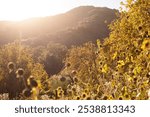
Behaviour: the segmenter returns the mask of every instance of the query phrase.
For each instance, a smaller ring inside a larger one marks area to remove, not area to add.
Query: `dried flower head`
[[[104,95],[102,99],[104,100],[108,100],[108,96],[106,95]]]
[[[73,78],[74,82],[78,83],[76,82],[78,82],[78,78],[76,77]]]
[[[30,85],[30,86],[35,88],[38,87],[38,83],[37,82],[33,76],[30,76],[28,80],[28,85]]]
[[[66,67],[70,67],[71,65],[72,64],[68,63],[67,62]]]
[[[65,82],[66,80],[66,78],[62,76],[61,75],[60,80],[61,82]]]
[[[23,76],[24,74],[24,70],[21,68],[19,68],[16,72],[17,76]]]
[[[9,62],[7,66],[8,69],[11,70],[15,69],[15,64],[13,62]]]
[[[23,95],[26,97],[30,97],[32,95],[31,91],[32,90],[27,88],[23,90]]]
[[[118,100],[123,100],[123,97],[121,96],[119,96]]]
[[[72,70],[71,73],[72,75],[76,75],[77,71],[76,73],[76,70]]]

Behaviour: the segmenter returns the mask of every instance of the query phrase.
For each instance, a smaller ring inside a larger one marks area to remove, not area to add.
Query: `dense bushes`
[[[80,86],[80,94],[74,95],[80,97],[82,100],[82,93],[85,93],[84,89],[89,92],[85,94],[88,96],[90,95],[90,99],[148,99],[148,90],[150,87],[150,46],[150,19],[150,2],[148,1],[136,0],[138,1],[130,0],[125,4],[127,11],[122,11],[122,12],[119,18],[110,26],[111,32],[110,37],[104,41],[103,45],[98,39],[97,44],[98,45],[97,50],[92,47],[85,46],[86,44],[81,47],[74,48],[69,52],[69,56],[66,59],[66,64],[70,62],[70,66],[69,68],[76,71],[76,75],[80,82],[74,85]],[[94,82],[92,86],[92,83],[84,83],[86,80]],[[94,78],[93,76],[94,73]]]
[[[43,88],[40,90],[39,99],[101,99],[105,100],[110,99],[120,100],[125,99],[130,100],[141,99],[149,99],[150,79],[150,13],[150,1],[136,0],[128,0],[124,6],[126,7],[126,11],[122,11],[119,18],[114,22],[110,25],[111,32],[109,37],[103,43],[99,40],[97,40],[97,45],[90,42],[86,43],[81,46],[74,46],[68,50],[63,46],[48,45],[45,51],[44,47],[37,49],[33,50],[37,53],[31,54],[32,49],[25,48],[22,46],[12,44],[2,47],[0,53],[0,66],[1,64],[0,71],[1,86],[5,84],[3,79],[8,76],[7,63],[11,61],[15,63],[17,67],[21,67],[25,69],[25,75],[27,78],[31,74],[36,78],[40,80]],[[64,58],[67,51],[66,57],[64,61],[64,65],[63,69],[62,68],[63,64],[62,61]],[[46,72],[49,74],[50,78],[47,78]],[[53,72],[53,68],[58,72]],[[60,67],[55,67],[58,65],[62,66]],[[40,64],[43,63],[44,67]],[[56,64],[53,63],[55,60]],[[60,68],[63,70],[59,71]],[[58,70],[54,68],[59,68]]]
[[[42,90],[44,90],[44,86],[43,81],[45,81],[48,77],[48,76],[43,68],[43,66],[41,64],[37,63],[36,64],[32,58],[32,49],[27,47],[21,46],[18,42],[14,42],[16,43],[9,44],[2,47],[1,46],[0,53],[0,66],[1,64],[0,71],[0,91],[1,91],[0,93],[7,93],[8,91],[7,89],[14,88],[16,87],[12,87],[18,84],[15,82],[13,82],[12,81],[13,85],[8,86],[7,83],[8,85],[9,80],[12,80],[12,78],[16,77],[15,79],[17,78],[18,70],[22,69],[23,67],[24,71],[24,73],[23,75],[26,82],[28,77],[29,78],[30,75],[34,75],[35,79],[40,82],[41,82],[42,86]],[[10,62],[11,61],[14,65],[13,70],[14,74],[12,77],[11,73],[12,74],[9,67],[8,69],[7,66]],[[21,86],[24,87],[25,89],[25,86]],[[11,79],[9,79],[10,77]],[[15,83],[17,84],[13,84]]]

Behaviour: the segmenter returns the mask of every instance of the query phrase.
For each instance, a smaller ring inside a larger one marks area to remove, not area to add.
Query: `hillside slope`
[[[99,38],[103,38],[107,37],[109,33],[108,26],[107,26],[112,20],[116,19],[116,15],[114,14],[118,11],[107,8],[103,8],[90,6],[82,6],[73,9],[63,14],[58,15],[54,16],[50,16],[41,18],[34,18],[26,20],[23,21],[18,23],[8,22],[0,22],[0,44],[4,44],[12,41],[15,39],[19,38],[18,30],[21,30],[22,34],[22,38],[26,44],[35,45],[42,45],[48,43],[49,41],[61,43],[69,46],[70,45],[79,45],[85,42],[90,41],[94,41]]]

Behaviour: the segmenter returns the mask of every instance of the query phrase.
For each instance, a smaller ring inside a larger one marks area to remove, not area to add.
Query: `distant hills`
[[[55,16],[51,16],[40,18],[34,18],[26,20],[19,22],[15,22],[1,21],[0,24],[0,45],[5,44],[19,38],[19,33],[18,33],[21,29],[22,35],[22,39],[23,43],[34,46],[38,45],[42,45],[46,44],[51,41],[60,43],[64,44],[68,46],[73,45],[79,45],[85,42],[90,41],[94,41],[99,38],[102,39],[108,36],[109,35],[108,24],[115,19],[116,19],[116,14],[114,13],[119,12],[116,10],[103,7],[86,6],[82,6],[73,9],[63,14],[60,14]]]

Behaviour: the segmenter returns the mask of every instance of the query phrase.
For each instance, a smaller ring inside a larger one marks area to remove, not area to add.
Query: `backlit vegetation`
[[[0,99],[47,99],[92,100],[146,100],[150,98],[150,0],[127,0],[127,3],[123,5],[126,7],[126,11],[121,11],[117,20],[113,22],[110,26],[111,32],[108,38],[103,42],[98,39],[95,45],[91,42],[86,43],[81,46],[74,46],[67,50],[66,46],[61,46],[56,44],[56,46],[52,46],[48,45],[46,49],[42,53],[42,48],[37,51],[36,52],[35,48],[28,47],[21,45],[17,42],[12,44],[5,45],[0,48],[0,94],[1,92]],[[15,82],[19,82],[22,78],[22,84],[20,87],[20,83],[16,84],[8,85],[10,77],[14,77]],[[55,73],[50,70],[56,67],[54,66],[61,64],[60,69]],[[47,63],[46,58],[50,62],[54,61],[54,57],[58,64]],[[7,95],[10,94],[12,93],[12,97]],[[56,52],[61,52],[60,55]],[[14,91],[17,92],[14,96]],[[41,52],[37,53],[40,50]]]

